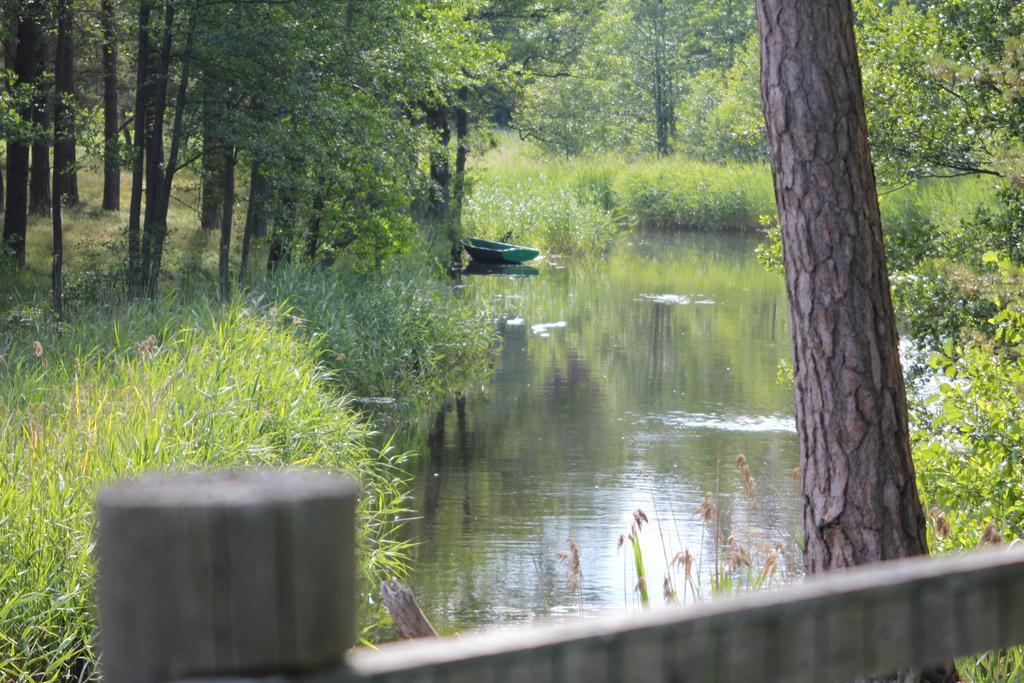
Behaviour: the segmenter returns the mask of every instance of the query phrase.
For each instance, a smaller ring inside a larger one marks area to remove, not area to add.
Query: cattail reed
[[[574,594],[578,596],[579,613],[582,617],[583,612],[582,593],[582,574],[580,558],[580,553],[577,543],[572,539],[567,539],[568,550],[557,553],[557,560],[566,565],[567,571],[567,579],[566,584],[570,594]]]
[[[987,545],[991,546],[1002,545],[1004,542],[1004,538],[994,521],[987,525],[982,535],[979,545]]]
[[[943,540],[947,538],[951,533],[951,527],[945,514],[937,505],[930,508],[929,516],[933,524],[935,534],[938,539]]]

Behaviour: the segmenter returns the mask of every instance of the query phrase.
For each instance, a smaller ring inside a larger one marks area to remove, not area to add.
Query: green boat
[[[536,258],[540,253],[539,249],[523,246],[519,246],[506,243],[473,238],[465,238],[461,240],[463,246],[474,261],[486,263],[522,263]]]

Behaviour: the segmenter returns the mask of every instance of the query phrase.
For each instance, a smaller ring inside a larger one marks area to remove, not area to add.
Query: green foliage
[[[982,171],[1011,172],[1020,153],[1024,120],[1017,104],[1020,88],[1013,75],[1020,65],[1019,38],[1024,27],[1024,12],[1015,0],[944,0],[926,4],[909,0],[890,2],[863,0],[857,3],[858,37],[874,156],[884,177],[900,180],[931,175],[953,175]]]
[[[760,57],[758,36],[753,32],[736,53],[734,64],[723,73],[712,69],[700,71],[689,81],[687,96],[681,101],[678,112],[680,123],[677,145],[680,152],[690,157],[716,162],[735,161],[750,162],[765,161],[768,157],[760,99],[759,74]]]
[[[751,143],[748,130],[759,131],[761,126],[749,120],[748,110],[734,111],[747,103],[752,84],[744,80],[755,61],[746,60],[745,67],[734,72],[729,70],[737,53],[751,51],[743,46],[753,33],[753,13],[749,3],[730,1],[682,0],[667,3],[659,0],[615,0],[606,3],[597,23],[568,73],[534,79],[525,92],[524,102],[515,115],[515,125],[550,151],[571,155],[627,151],[648,152],[660,149],[662,137],[667,136],[669,147],[674,146],[682,117],[683,138],[692,143],[716,124],[736,135],[740,149]],[[701,92],[712,88],[721,110],[713,124],[688,119],[702,107],[688,102],[701,100]],[[729,93],[713,83],[727,77]],[[700,158],[721,159],[713,151]],[[698,150],[690,143],[685,150],[691,155]]]
[[[1024,395],[1024,297],[1020,288],[1021,272],[1013,263],[990,252],[984,259],[998,266],[1002,277],[1014,286],[1017,293],[1012,302],[993,301],[998,311],[989,321],[993,331],[991,339],[973,339],[961,345],[946,339],[940,352],[933,355],[929,363],[942,378],[936,393],[917,417],[918,427],[915,433],[915,453],[924,499],[944,511],[949,529],[936,529],[935,544],[942,549],[977,546],[990,523],[1008,537],[1024,537],[1024,462],[1024,411],[1020,410]]]

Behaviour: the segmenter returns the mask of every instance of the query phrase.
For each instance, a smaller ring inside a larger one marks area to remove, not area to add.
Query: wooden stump
[[[355,643],[355,506],[358,488],[348,479],[333,475],[289,471],[154,476],[112,487],[99,495],[99,615],[103,673],[107,683],[150,683],[204,675],[252,675],[310,671],[340,664],[344,650]]]

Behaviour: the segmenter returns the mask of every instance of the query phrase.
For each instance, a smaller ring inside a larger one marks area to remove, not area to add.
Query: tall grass
[[[759,216],[774,211],[771,177],[766,166],[755,164],[712,164],[678,158],[662,159],[609,156],[568,159],[554,158],[537,153],[506,136],[498,147],[478,162],[463,220],[468,231],[484,237],[509,239],[535,244],[548,251],[565,254],[594,253],[606,248],[619,228],[640,224],[669,228],[681,228],[757,230]]]
[[[760,231],[763,217],[777,215],[770,167],[759,163],[708,163],[679,157],[661,158],[612,155],[569,158],[549,156],[508,135],[497,137],[498,145],[476,161],[465,217],[466,232],[497,239],[505,236],[562,254],[598,253],[609,246],[616,231],[637,225],[665,229]],[[996,200],[996,184],[976,177],[949,180],[936,179],[882,193],[881,202],[884,226],[891,241],[906,245],[906,252],[914,257],[932,244],[940,233],[956,227]]]
[[[336,383],[362,400],[364,406],[388,406],[387,415],[403,419],[422,412],[425,405],[459,392],[490,363],[490,353],[499,341],[497,332],[473,302],[453,296],[450,284],[428,264],[406,258],[385,264],[382,270],[362,273],[341,268],[311,274],[307,267],[290,267],[271,276],[264,287],[268,301],[286,301],[305,336],[318,339],[321,362],[331,369]]]
[[[208,297],[172,298],[143,304],[84,307],[70,324],[56,325],[32,307],[3,319],[0,337],[0,525],[0,680],[92,680],[95,676],[92,539],[94,494],[102,484],[151,470],[191,470],[213,468],[310,468],[347,472],[362,486],[360,568],[367,587],[405,569],[405,543],[395,535],[394,519],[403,509],[406,487],[401,455],[379,448],[364,406],[344,397],[347,392],[411,392],[420,383],[416,400],[426,400],[482,368],[491,339],[490,324],[466,304],[453,300],[441,282],[425,270],[411,272],[394,269],[373,277],[295,268],[275,276],[262,296],[224,306]]]

